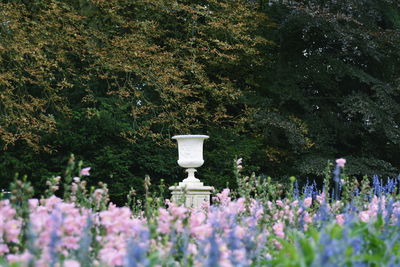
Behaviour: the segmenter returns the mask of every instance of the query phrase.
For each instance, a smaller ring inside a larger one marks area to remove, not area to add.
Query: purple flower
[[[85,167],[87,168],[83,168],[80,172],[80,175],[83,176],[89,176],[90,175],[89,170],[90,172],[91,167]]]

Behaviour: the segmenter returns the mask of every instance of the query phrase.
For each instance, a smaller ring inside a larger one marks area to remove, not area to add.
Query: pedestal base
[[[176,203],[184,203],[185,207],[192,208],[200,208],[204,202],[210,203],[210,197],[213,187],[209,186],[204,186],[202,182],[194,183],[184,183],[180,182],[178,186],[172,186],[168,188],[171,190],[172,197],[171,200]]]

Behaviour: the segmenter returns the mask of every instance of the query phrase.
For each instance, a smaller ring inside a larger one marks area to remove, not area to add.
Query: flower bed
[[[390,180],[384,186],[376,177],[371,188],[365,178],[360,185],[339,172],[343,166],[337,165],[332,188],[326,187],[319,191],[314,184],[304,186],[300,193],[293,178],[285,197],[273,193],[280,191],[280,186],[269,181],[254,177],[244,177],[240,175],[241,166],[239,164],[236,175],[240,181],[237,193],[226,189],[215,195],[212,206],[205,204],[200,210],[192,210],[167,201],[165,205],[154,197],[147,196],[143,209],[128,207],[118,207],[108,202],[106,185],[92,192],[85,191],[84,177],[88,172],[70,180],[72,185],[65,185],[64,200],[49,193],[58,190],[59,178],[50,180],[48,196],[39,200],[26,198],[29,194],[0,202],[0,256],[3,260],[2,265],[25,266],[240,266],[362,266],[370,265],[381,266],[400,265],[399,233],[400,221],[400,202],[398,198],[397,180]],[[14,195],[29,190],[29,184],[17,181],[14,187]],[[328,197],[326,192],[331,192],[332,196]]]

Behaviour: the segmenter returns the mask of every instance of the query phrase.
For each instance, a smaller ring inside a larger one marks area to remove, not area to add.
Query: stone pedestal
[[[201,207],[204,202],[210,203],[210,197],[213,187],[209,186],[204,186],[202,182],[196,182],[190,183],[180,182],[178,186],[172,186],[168,188],[171,190],[172,197],[171,200],[177,203],[184,203],[185,207],[190,208],[194,208],[196,209]]]

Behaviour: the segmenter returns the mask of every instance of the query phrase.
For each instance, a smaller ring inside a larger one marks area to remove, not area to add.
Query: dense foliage
[[[86,180],[91,170],[71,162],[66,172],[63,199],[52,194],[59,191],[60,176],[47,180],[48,189],[41,199],[31,199],[32,189],[27,181],[16,180],[13,184],[10,200],[0,200],[0,261],[2,266],[66,266],[70,267],[89,266],[261,266],[396,266],[400,264],[399,241],[400,214],[399,187],[400,179],[394,179],[385,184],[375,177],[372,188],[366,178],[360,185],[342,172],[346,160],[338,159],[333,178],[327,178],[323,192],[319,190],[311,183],[300,190],[293,176],[285,197],[281,185],[265,187],[266,182],[260,177],[248,177],[241,175],[242,166],[238,164],[235,173],[239,186],[237,191],[224,190],[213,197],[213,206],[206,202],[200,209],[190,209],[168,201],[164,202],[158,193],[146,191],[146,202],[135,201],[130,197],[126,206],[118,207],[109,202],[107,185],[102,184],[100,188],[87,191]],[[147,190],[149,183],[148,179],[145,183]]]
[[[285,5],[273,5],[268,7],[267,12],[273,21],[279,24],[276,32],[277,56],[270,72],[260,90],[265,97],[264,108],[258,113],[259,125],[265,129],[267,140],[283,147],[278,155],[292,166],[294,170],[304,175],[317,176],[328,158],[344,156],[353,162],[348,167],[348,173],[360,176],[380,173],[391,176],[398,174],[400,163],[399,147],[400,135],[399,83],[400,63],[400,9],[399,2],[390,0],[334,1],[308,0],[310,1],[290,1]],[[297,128],[304,127],[305,138],[297,134],[294,122],[282,120],[285,115],[301,123]],[[282,136],[286,136],[288,142],[282,144]],[[281,128],[281,132],[271,130],[271,128]]]
[[[198,176],[206,183],[221,189],[228,183],[232,189],[237,184],[231,177],[231,161],[237,155],[254,164],[246,166],[248,172],[256,171],[285,181],[292,174],[321,180],[327,159],[344,156],[351,160],[347,172],[358,177],[375,174],[394,176],[399,172],[400,112],[399,106],[400,6],[395,0],[332,1],[310,0],[297,1],[163,0],[106,1],[96,0],[7,0],[0,3],[0,188],[7,188],[15,173],[27,174],[38,193],[45,190],[45,178],[59,173],[71,153],[89,163],[96,172],[90,181],[91,186],[101,180],[109,182],[111,198],[120,205],[131,186],[143,193],[142,179],[148,173],[156,184],[163,179],[168,186],[184,177],[176,162],[176,149],[170,138],[176,134],[200,133],[212,136],[205,144],[205,163]]]

